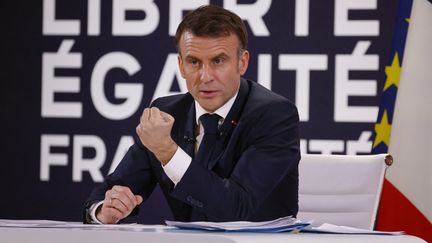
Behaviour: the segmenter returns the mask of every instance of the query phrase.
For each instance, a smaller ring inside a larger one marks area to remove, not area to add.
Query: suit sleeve
[[[105,196],[105,192],[110,189],[115,185],[120,185],[129,187],[133,193],[143,196],[144,200],[150,196],[156,185],[156,178],[151,163],[151,156],[149,151],[142,144],[137,136],[134,136],[135,142],[129,149],[113,173],[107,176],[102,184],[96,187],[91,193],[84,206],[85,210],[85,217],[89,207],[94,203],[103,200]],[[150,106],[154,106],[160,99],[156,99]]]
[[[115,185],[120,185],[129,187],[134,194],[141,195],[144,199],[148,198],[155,187],[156,181],[151,165],[150,157],[148,152],[136,138],[134,144],[129,149],[113,173],[107,176],[102,184],[98,185],[91,193],[84,206],[84,221],[88,223],[89,215],[89,208],[96,202],[103,200],[105,197],[105,192],[110,189]],[[137,213],[138,208],[132,212],[132,215]]]
[[[288,101],[284,101],[269,105],[258,111],[254,112],[254,119],[240,121],[236,129],[246,128],[244,133],[248,134],[242,142],[241,154],[238,160],[232,162],[235,164],[231,175],[227,178],[222,178],[212,171],[207,170],[198,163],[192,162],[182,179],[172,192],[172,196],[189,204],[202,212],[214,221],[248,220],[254,215],[256,211],[283,179],[292,174],[297,176],[298,164],[300,158],[298,125],[299,121],[297,110],[293,104]]]

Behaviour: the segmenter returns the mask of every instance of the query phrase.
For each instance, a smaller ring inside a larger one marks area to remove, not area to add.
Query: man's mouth
[[[210,98],[217,94],[217,91],[215,90],[201,90],[200,93],[202,96]]]

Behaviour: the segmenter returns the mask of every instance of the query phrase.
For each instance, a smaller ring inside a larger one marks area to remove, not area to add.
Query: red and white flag
[[[388,145],[388,153],[394,157],[394,164],[387,170],[381,200],[376,228],[380,230],[386,230],[393,231],[402,230],[410,234],[418,236],[429,242],[432,242],[432,97],[432,2],[427,0],[414,0],[412,4],[411,17],[405,20],[409,26],[404,49],[397,48],[392,53],[389,64],[386,68],[387,81],[383,92],[383,101],[385,97],[386,88],[394,86],[397,93],[393,111],[390,107],[384,108],[382,102],[377,124],[375,126],[376,135],[373,152],[377,153]],[[395,32],[399,31],[397,26]]]

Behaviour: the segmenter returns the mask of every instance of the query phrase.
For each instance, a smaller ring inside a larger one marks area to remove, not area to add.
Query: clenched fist
[[[112,224],[116,223],[120,220],[128,216],[136,206],[142,203],[143,199],[140,195],[134,195],[131,190],[127,187],[121,186],[116,185],[105,193],[105,198],[101,207],[96,211],[96,215],[97,219],[106,224]]]
[[[140,124],[136,127],[136,131],[143,145],[153,153],[161,163],[163,165],[167,164],[170,159],[172,158],[178,147],[171,137],[171,132],[175,119],[169,114],[162,111],[155,107],[145,108],[142,115],[140,119]]]

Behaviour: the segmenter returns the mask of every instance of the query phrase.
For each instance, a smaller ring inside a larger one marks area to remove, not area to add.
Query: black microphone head
[[[190,137],[186,135],[184,135],[184,140],[189,143],[195,143],[196,141],[196,139],[192,137]]]

